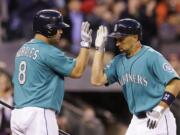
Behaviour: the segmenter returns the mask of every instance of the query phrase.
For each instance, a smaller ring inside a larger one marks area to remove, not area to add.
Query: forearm
[[[104,53],[96,50],[93,63],[92,66],[91,82],[92,84],[97,85],[102,85],[104,76],[104,71],[103,73],[104,65],[103,63]]]
[[[167,86],[166,85],[165,92],[171,93],[175,98],[178,94],[180,89],[180,80],[176,79],[172,80]],[[158,104],[161,106],[165,108],[168,108],[170,106],[168,104],[163,101],[162,101]]]
[[[71,74],[71,77],[77,78],[81,77],[85,70],[87,63],[88,65],[89,55],[89,50],[90,49],[86,48],[81,47],[80,52],[77,58],[76,59],[76,63],[74,68]]]
[[[85,70],[85,68],[88,62],[89,56],[89,50],[91,46],[92,40],[91,33],[92,35],[92,29],[90,29],[90,24],[87,22],[83,22],[81,26],[81,39],[82,41],[80,43],[81,47],[78,57],[76,58],[76,62],[75,67],[74,67],[72,72],[71,73],[71,77],[76,78],[80,78],[84,72]]]
[[[108,32],[107,27],[103,26],[100,26],[97,32],[96,40],[95,41],[95,45],[96,49],[94,58],[92,66],[91,81],[92,84],[98,86],[104,85],[107,81],[106,73],[105,75],[103,71],[104,67],[104,63],[103,63],[105,47],[107,39]]]
[[[175,99],[175,98],[179,92],[180,86],[180,80],[174,79],[173,80],[169,82],[167,86],[165,87],[165,91],[163,96],[162,99],[159,104],[150,111],[149,110],[146,114],[148,119],[147,123],[147,127],[151,129],[156,128],[159,121],[160,121],[161,117],[167,108],[172,104]]]

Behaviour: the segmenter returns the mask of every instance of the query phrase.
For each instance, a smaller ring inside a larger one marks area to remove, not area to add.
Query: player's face
[[[127,54],[131,52],[137,42],[137,36],[131,35],[133,36],[128,36],[115,39],[117,40],[116,43],[117,48],[118,47],[120,52],[122,53],[126,53]]]
[[[57,31],[56,35],[55,35],[49,39],[49,43],[53,45],[57,45],[60,39],[63,32],[63,31],[64,30],[61,29],[57,30]]]

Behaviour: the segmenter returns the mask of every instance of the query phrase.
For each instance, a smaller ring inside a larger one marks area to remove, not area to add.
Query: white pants
[[[24,107],[26,108],[19,109],[15,109],[12,111],[11,118],[11,127],[12,135],[58,135],[58,127],[55,112],[49,109],[45,109],[36,107]]]
[[[138,119],[140,118],[137,118],[134,114],[133,117],[129,126],[127,130],[126,135],[176,135],[176,124],[175,119],[172,113],[168,108],[164,113],[164,114],[161,118],[159,122],[157,127],[155,129],[151,129],[147,128],[147,118]]]

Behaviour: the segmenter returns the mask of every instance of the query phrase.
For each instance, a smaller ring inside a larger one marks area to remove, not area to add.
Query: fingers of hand
[[[103,28],[104,30],[103,26],[100,26],[100,35],[104,36],[103,35],[104,33]]]
[[[101,25],[98,30],[97,32],[97,36],[99,36],[106,37],[108,33],[107,27],[105,26],[103,26]]]
[[[87,22],[85,22],[85,26],[84,30],[87,34],[88,33],[90,24]]]
[[[82,22],[81,29],[81,31],[84,31],[84,28],[85,22]]]
[[[90,29],[88,33],[89,36],[93,35],[92,34],[92,29]]]
[[[108,35],[108,31],[107,27],[104,27],[104,32],[106,36]]]
[[[153,129],[157,127],[157,120],[148,119],[147,123],[147,127],[150,129]]]
[[[88,33],[89,39],[90,44],[92,41],[92,29],[90,29]]]
[[[92,42],[92,36],[91,38],[92,30],[91,28],[90,30],[90,26],[89,22],[85,21],[87,22],[83,22],[81,28],[81,36],[82,40],[88,42]]]
[[[97,32],[97,36],[99,37],[101,32],[101,26],[100,26]]]
[[[107,36],[108,32],[107,31],[107,27],[101,25],[97,31],[97,35],[96,39],[95,44],[97,47],[102,47],[102,49],[105,45],[106,39],[107,41]]]
[[[89,29],[90,24],[87,22],[83,22],[81,26],[81,31],[86,32],[87,33]]]

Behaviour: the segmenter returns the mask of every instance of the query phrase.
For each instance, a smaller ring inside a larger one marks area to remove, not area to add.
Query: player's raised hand
[[[81,46],[86,48],[90,48],[91,47],[92,39],[92,35],[91,37],[92,31],[92,29],[90,29],[90,25],[89,22],[85,21],[87,22],[83,22],[81,26],[81,38],[82,42],[81,40]]]
[[[147,127],[150,129],[153,129],[157,127],[159,120],[160,122],[161,116],[162,116],[164,112],[164,108],[162,106],[158,106],[154,108],[153,107],[152,111],[148,111],[146,114],[148,119],[147,123]]]
[[[95,45],[96,49],[101,50],[99,51],[104,51],[107,39],[108,31],[106,26],[102,26],[102,24],[97,31],[97,37],[96,35]]]

